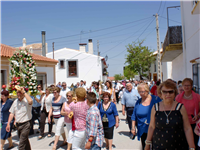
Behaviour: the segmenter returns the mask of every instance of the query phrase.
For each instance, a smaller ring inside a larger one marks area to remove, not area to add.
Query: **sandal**
[[[53,136],[50,134],[47,135],[48,138]]]
[[[45,137],[40,135],[38,138],[38,140],[40,140],[44,138]]]

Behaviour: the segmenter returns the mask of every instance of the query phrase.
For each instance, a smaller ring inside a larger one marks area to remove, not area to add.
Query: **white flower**
[[[33,91],[36,92],[36,90]]]

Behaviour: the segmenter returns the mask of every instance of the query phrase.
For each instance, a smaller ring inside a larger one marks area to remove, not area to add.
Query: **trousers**
[[[31,126],[31,120],[27,121],[23,123],[16,123],[18,132],[19,139],[19,143],[18,148],[20,150],[25,150],[23,149],[27,150],[31,150],[31,148],[30,143],[28,138]]]
[[[126,107],[127,117],[128,124],[130,132],[131,134],[132,122],[131,118],[133,113],[134,107]]]

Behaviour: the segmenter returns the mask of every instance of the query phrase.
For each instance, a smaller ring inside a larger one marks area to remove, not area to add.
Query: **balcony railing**
[[[167,46],[169,46],[171,44],[178,44],[182,43],[182,26],[173,26],[169,27],[164,41],[163,46],[163,51],[165,52]]]

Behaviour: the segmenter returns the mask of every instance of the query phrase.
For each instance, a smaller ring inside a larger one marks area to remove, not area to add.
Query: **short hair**
[[[56,92],[60,93],[60,88],[59,87],[55,87],[54,86],[53,91],[58,91]]]
[[[46,87],[46,90],[49,90],[50,93],[52,93],[52,88],[50,87]]]
[[[156,84],[158,87],[160,85],[160,81],[157,81]]]
[[[103,95],[102,99],[103,98],[106,96],[110,97],[109,98],[109,100],[111,100],[111,96],[109,92],[104,92]]]
[[[139,92],[139,89],[144,88],[145,90],[145,91],[149,92],[150,90],[149,91],[149,87],[146,83],[142,83],[138,85],[137,89]]]
[[[107,80],[106,83],[108,82],[110,85],[111,90],[112,88],[112,82],[109,80]]]
[[[69,91],[66,93],[66,97],[69,93],[71,96],[74,96],[74,91]]]
[[[186,78],[182,81],[182,85],[184,85],[185,82],[190,82],[191,86],[193,85],[193,80],[190,78]]]
[[[180,79],[178,82],[178,85],[182,83],[182,81]]]
[[[96,94],[93,92],[89,92],[87,95],[87,97],[88,101],[92,104],[95,104],[96,102]]]
[[[5,90],[1,92],[1,95],[8,96],[9,96],[9,92],[6,90]]]
[[[171,80],[167,80],[162,83],[160,85],[157,89],[157,93],[160,98],[162,94],[161,93],[162,88],[164,87],[173,89],[175,92],[175,97],[178,93],[178,92],[176,84],[170,81]]]
[[[62,82],[62,84],[66,84],[67,86],[66,82]]]
[[[76,92],[76,96],[79,98],[85,98],[86,96],[86,90],[84,88],[80,87],[78,88],[77,88],[75,92]]]

